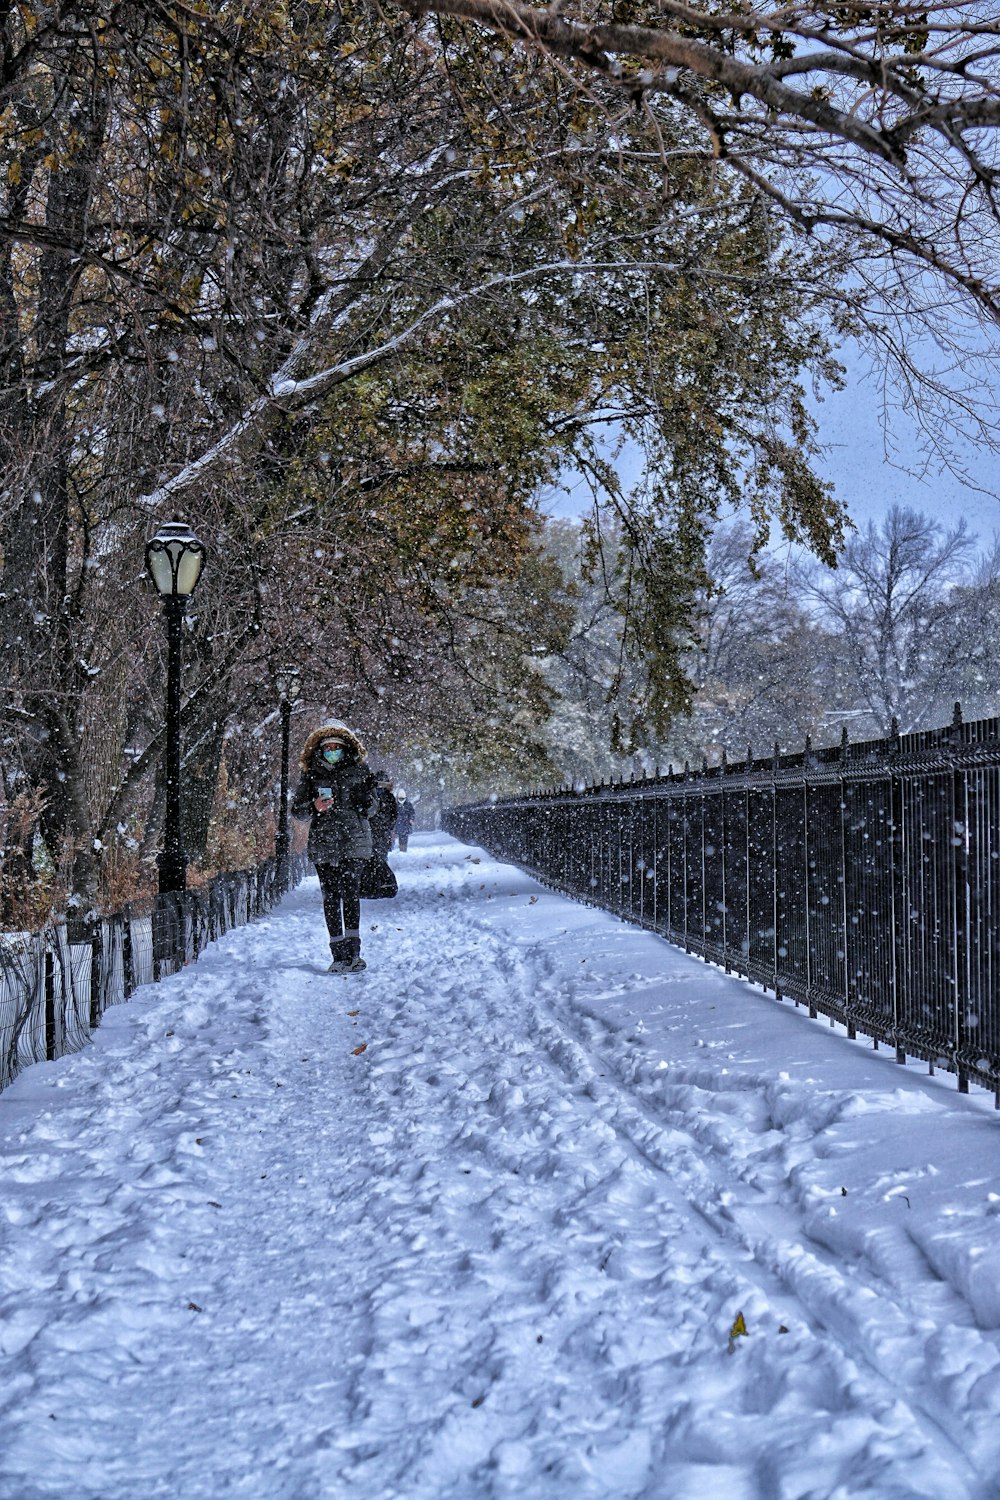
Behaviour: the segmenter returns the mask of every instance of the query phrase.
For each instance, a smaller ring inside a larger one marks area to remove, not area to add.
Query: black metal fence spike
[[[954,705],[954,709],[952,727],[957,729],[963,727],[963,719],[961,705],[957,700]]]
[[[840,745],[841,743],[841,750],[846,752],[849,742],[848,730],[845,723],[842,727]]]
[[[724,746],[721,753],[721,764],[723,771],[728,770],[728,760],[726,748]]]
[[[891,719],[890,733],[891,737],[898,739],[900,734],[898,716],[893,715]]]
[[[753,761],[753,755],[752,744],[748,740],[746,750],[746,763],[747,767],[751,766]]]
[[[706,753],[703,753],[702,762],[702,769],[703,773],[707,773],[708,769],[708,758]]]
[[[805,753],[807,756],[811,753],[812,747],[812,742],[811,735],[807,734],[805,737]]]

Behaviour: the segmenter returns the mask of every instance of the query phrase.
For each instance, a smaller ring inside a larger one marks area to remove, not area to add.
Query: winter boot
[[[344,937],[331,943],[331,949],[332,961],[328,969],[328,973],[344,973],[349,971],[353,960],[355,956],[354,949],[351,939]]]

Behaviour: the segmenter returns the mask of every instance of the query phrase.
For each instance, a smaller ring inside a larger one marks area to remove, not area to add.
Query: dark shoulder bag
[[[359,893],[363,899],[378,899],[395,897],[398,892],[398,885],[395,875],[385,859],[378,855],[374,855],[364,863],[360,874]]]

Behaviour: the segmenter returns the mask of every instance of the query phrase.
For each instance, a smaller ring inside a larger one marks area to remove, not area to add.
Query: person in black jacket
[[[370,817],[374,856],[386,860],[395,840],[395,831],[397,815],[397,804],[390,780],[385,773],[380,774],[376,773],[376,806]]]
[[[291,803],[293,817],[311,820],[307,850],[319,876],[332,956],[329,973],[357,972],[367,967],[360,954],[360,906],[359,883],[361,873],[374,851],[369,817],[376,805],[376,780],[365,762],[365,748],[355,734],[345,725],[333,722],[313,731],[306,739],[300,760],[302,774]]]
[[[408,847],[408,840],[414,825],[416,812],[415,805],[407,798],[405,791],[397,794],[398,800],[398,806],[396,822],[396,832],[398,839],[400,851],[406,852]]]

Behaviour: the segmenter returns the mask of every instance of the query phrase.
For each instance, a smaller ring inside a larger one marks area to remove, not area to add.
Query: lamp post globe
[[[275,672],[275,682],[280,702],[294,703],[299,697],[301,693],[301,675],[299,669],[293,666],[282,666]]]
[[[182,842],[180,790],[181,767],[180,703],[182,622],[186,602],[196,588],[203,571],[206,553],[203,543],[186,523],[176,518],[162,526],[146,545],[146,566],[163,603],[167,626],[167,665],[164,773],[165,810],[163,848],[158,858],[160,893],[183,891],[186,887],[187,858]]]
[[[185,599],[193,593],[202,574],[206,553],[205,546],[187,524],[176,518],[162,525],[146,544],[146,561],[147,569],[161,597]]]
[[[276,879],[279,892],[285,891],[288,885],[290,840],[288,816],[290,723],[293,704],[299,698],[301,690],[301,675],[296,667],[286,666],[278,669],[274,677],[279,698],[281,730],[281,764],[278,825],[275,845]]]

